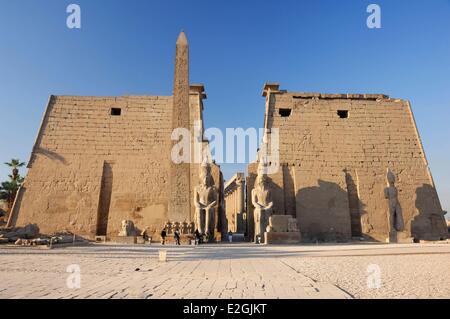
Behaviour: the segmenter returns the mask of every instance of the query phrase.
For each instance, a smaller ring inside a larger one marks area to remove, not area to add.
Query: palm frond
[[[22,167],[27,163],[23,162],[22,162],[18,159],[11,159],[11,161],[9,162],[5,162],[4,164],[10,167],[17,168]]]

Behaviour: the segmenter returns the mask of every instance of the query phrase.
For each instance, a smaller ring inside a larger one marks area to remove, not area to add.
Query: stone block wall
[[[397,176],[397,184],[407,235],[420,239],[437,239],[447,237],[442,209],[434,186],[409,102],[380,95],[296,93],[275,90],[266,94],[266,129],[278,128],[280,137],[280,168],[277,173],[270,175],[274,197],[274,210],[276,214],[282,213],[296,215],[304,240],[344,240],[363,235],[383,242],[388,234],[388,208],[384,193],[387,167]],[[252,163],[249,167],[248,190],[252,190],[257,165]]]
[[[14,210],[14,215],[10,222],[18,226],[30,223],[37,223],[44,234],[66,229],[91,238],[103,232],[110,236],[115,236],[120,229],[121,221],[125,219],[132,220],[138,229],[150,226],[150,232],[159,233],[167,220],[170,154],[172,97],[154,96],[99,97],[51,96],[34,148],[29,165],[29,171]],[[198,99],[193,98],[191,108],[198,111],[193,113],[193,117],[200,120]],[[220,187],[220,170],[216,165],[213,171],[217,187]],[[198,165],[191,164],[192,176],[198,176]],[[112,108],[120,110],[120,115],[112,115]],[[193,216],[185,216],[186,221],[190,221]]]

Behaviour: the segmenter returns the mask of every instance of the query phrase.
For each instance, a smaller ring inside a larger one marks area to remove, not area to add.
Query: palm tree
[[[17,192],[23,181],[22,177],[18,176],[17,180],[8,181],[1,183],[0,188],[0,199],[6,201],[8,207],[8,211],[10,211],[14,202]]]
[[[25,164],[25,162],[20,162],[20,160],[18,159],[11,159],[11,161],[10,162],[6,162],[5,164],[12,168],[12,176],[10,176],[13,181],[16,181],[19,177],[19,168],[24,166]]]
[[[19,168],[24,166],[26,164],[18,159],[12,159],[10,162],[4,163],[8,166],[12,168],[12,173],[13,174],[9,175],[10,181],[3,182],[0,186],[0,200],[5,200],[8,207],[8,211],[10,211],[16,197],[18,190],[22,184],[24,180],[24,178],[20,176],[19,172]]]

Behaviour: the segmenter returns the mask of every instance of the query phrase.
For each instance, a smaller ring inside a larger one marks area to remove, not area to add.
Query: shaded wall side
[[[349,211],[349,206],[346,181],[344,172],[327,171],[325,168],[319,172],[300,168],[295,170],[296,186],[296,215],[303,240],[308,241],[345,241],[351,239],[351,223]]]

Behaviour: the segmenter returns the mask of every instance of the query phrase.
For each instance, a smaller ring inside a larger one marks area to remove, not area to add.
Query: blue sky
[[[221,1],[201,0],[183,1],[161,0],[156,1],[132,0],[40,0],[0,0],[0,154],[0,163],[13,157],[28,160],[49,94],[85,95],[171,95],[175,40],[181,28],[187,32],[191,51],[191,83],[205,83],[208,96],[204,114],[207,127],[262,127],[265,102],[260,95],[265,81],[278,81],[284,89],[294,91],[380,93],[411,100],[417,123],[444,208],[450,210],[450,171],[448,158],[450,154],[450,0],[346,1],[329,0],[291,1]],[[82,30],[69,30],[66,25],[66,8],[71,2],[81,5]],[[371,3],[380,4],[382,11],[382,29],[367,29],[367,6]],[[229,177],[237,170],[243,170],[246,165],[223,165],[224,177]],[[0,179],[6,179],[7,167],[0,167]]]

